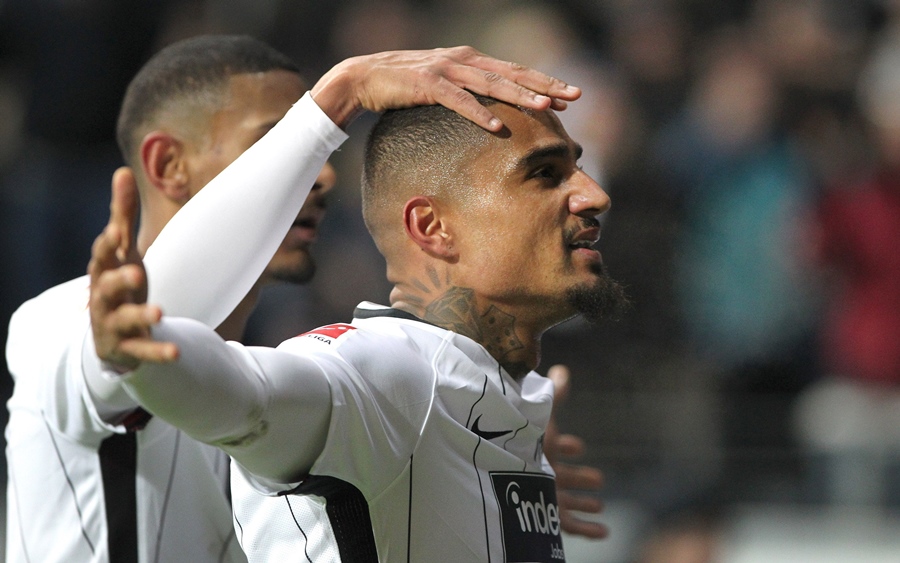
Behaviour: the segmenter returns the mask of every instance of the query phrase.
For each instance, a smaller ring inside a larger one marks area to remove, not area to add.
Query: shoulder
[[[350,375],[348,382],[356,386],[374,386],[385,390],[398,387],[427,389],[430,393],[432,373],[431,360],[441,339],[417,327],[418,323],[386,318],[355,319],[352,324],[340,323],[323,326],[299,335],[282,343],[278,348],[288,352],[313,357],[329,374],[339,371]]]
[[[67,345],[76,327],[86,326],[87,320],[87,308],[89,292],[89,283],[87,275],[56,286],[25,302],[11,316],[9,324],[6,353],[12,372],[18,357],[31,357],[52,355],[52,351],[55,347]]]
[[[89,295],[90,284],[88,276],[82,276],[51,288],[21,304],[11,317],[11,328],[13,324],[17,327],[27,326],[30,322],[38,319],[49,324],[58,321],[63,321],[80,316],[87,310]]]

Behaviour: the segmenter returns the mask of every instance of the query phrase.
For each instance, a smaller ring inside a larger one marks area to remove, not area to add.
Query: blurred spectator
[[[778,454],[789,448],[788,415],[793,396],[814,374],[810,343],[815,325],[816,299],[802,262],[800,226],[812,197],[806,169],[794,145],[779,126],[780,89],[772,68],[743,29],[717,31],[702,51],[702,63],[683,112],[659,135],[658,156],[671,177],[673,187],[681,193],[685,216],[677,245],[676,289],[686,335],[699,359],[720,376],[723,445],[732,464],[724,468],[734,494],[742,485],[733,478],[754,475],[745,463],[752,459],[760,462],[759,451]],[[758,474],[753,477],[764,483],[767,477]]]
[[[861,181],[830,186],[819,207],[817,227],[817,252],[831,283],[821,348],[827,376],[810,388],[797,404],[797,430],[821,468],[826,498],[834,502],[875,504],[900,503],[900,490],[890,491],[889,486],[900,478],[900,252],[896,251],[900,235],[900,25],[886,30],[885,35],[861,77],[859,85],[859,106],[869,125],[874,147],[875,162],[869,175]]]
[[[689,65],[688,56],[693,36],[684,12],[674,2],[663,0],[651,0],[643,2],[620,1],[614,3],[611,12],[612,27],[610,41],[610,52],[612,57],[629,76],[632,84],[632,93],[652,124],[659,125],[666,123],[683,106],[689,85]]]

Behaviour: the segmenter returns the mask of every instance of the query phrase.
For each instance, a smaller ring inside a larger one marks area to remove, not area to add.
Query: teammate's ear
[[[182,141],[169,133],[162,131],[154,131],[145,135],[140,147],[140,154],[143,171],[150,184],[168,198],[183,205],[191,196],[189,189],[189,178],[185,156],[185,147]]]
[[[405,203],[403,211],[405,229],[407,236],[429,255],[446,260],[454,260],[459,256],[453,246],[453,238],[444,219],[430,198],[423,196],[416,196]]]

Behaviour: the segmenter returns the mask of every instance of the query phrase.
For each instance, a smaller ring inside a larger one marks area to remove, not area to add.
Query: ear
[[[453,238],[447,229],[445,221],[431,199],[425,196],[417,196],[406,202],[403,209],[405,230],[408,237],[427,253],[437,258],[453,260],[458,256],[457,252],[453,247]]]
[[[191,195],[189,191],[189,179],[184,142],[169,133],[162,131],[153,131],[145,136],[140,147],[140,154],[143,171],[150,184],[167,198],[177,202],[182,205],[187,202]]]

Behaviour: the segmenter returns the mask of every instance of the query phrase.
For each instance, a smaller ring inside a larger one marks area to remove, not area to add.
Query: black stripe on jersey
[[[99,450],[99,456],[103,486],[108,538],[109,560],[113,562],[138,562],[136,481],[137,459],[137,439],[134,431],[123,434],[114,434],[102,441]]]
[[[476,401],[472,404],[470,408],[470,412],[467,419],[466,426],[467,428],[471,429],[471,421],[475,406],[482,400],[485,395],[488,382],[488,377],[485,373],[485,379],[483,387],[482,393]]]
[[[436,326],[413,315],[404,311],[398,309],[386,307],[380,307],[376,309],[368,309],[357,307],[354,311],[353,318],[366,319],[380,317],[386,317],[399,318],[421,322],[435,326]]]
[[[490,554],[490,535],[488,530],[487,509],[487,501],[484,495],[484,491],[480,473],[477,466],[476,457],[477,451],[483,439],[479,436],[475,447],[472,454],[472,461],[479,484],[479,489],[482,499],[484,524],[484,528],[488,563],[491,561]]]
[[[307,550],[308,541],[308,537],[298,520],[294,512],[288,496],[285,496],[284,498],[287,505],[288,509],[291,514],[293,520],[298,529],[304,538],[304,554],[306,558],[309,563],[313,563],[313,562]]]
[[[353,485],[345,481],[330,476],[311,476],[296,488],[283,494],[309,495],[310,494],[322,497],[326,500],[325,507],[337,544],[341,561],[365,563],[378,563],[377,551],[368,504],[363,494]]]
[[[47,422],[45,416],[42,416],[44,422],[52,443],[62,470],[73,498],[74,505],[79,517],[79,523],[82,535],[87,543],[92,554],[95,554],[95,548],[84,526],[84,520],[82,512],[74,486],[70,477],[62,455],[58,447],[54,433]],[[24,539],[22,544],[25,545]]]
[[[407,563],[410,563],[411,553],[412,519],[412,510],[413,502],[412,504],[413,492],[413,466],[414,456],[411,454],[409,465],[409,480],[408,503],[408,512],[407,517],[408,521],[407,540]]]
[[[526,418],[525,424],[515,430],[511,436],[505,441],[504,440],[503,447],[505,451],[507,446],[510,441],[514,440],[518,433],[522,430],[526,428],[530,423]],[[525,467],[527,467],[527,463],[526,465]]]
[[[158,562],[160,557],[162,538],[166,521],[167,509],[175,476],[179,453],[180,440],[182,432],[176,429],[174,449],[168,478],[156,536],[154,561]]]

